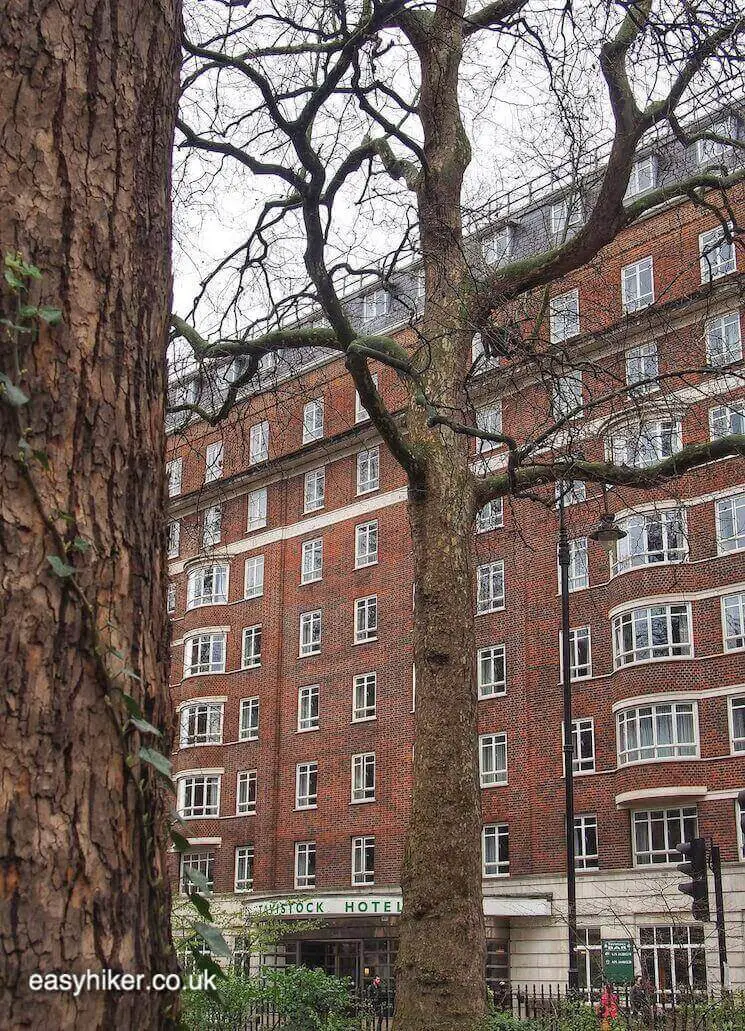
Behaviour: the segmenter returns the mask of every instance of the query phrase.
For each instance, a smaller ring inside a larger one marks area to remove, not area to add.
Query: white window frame
[[[369,414],[362,404],[359,393],[356,389],[355,392],[355,425],[367,421],[371,418]],[[377,372],[371,373],[371,378],[375,387],[376,391],[379,391],[379,377]]]
[[[475,526],[476,533],[483,533],[504,527],[504,507],[503,498],[500,497],[489,501],[476,513]]]
[[[668,760],[682,761],[699,758],[699,729],[697,700],[685,701],[661,702],[624,708],[616,713],[617,762],[619,767],[624,767]],[[684,719],[690,723],[692,738],[681,738],[679,719]],[[667,724],[670,728],[669,741],[665,740],[661,727]],[[642,734],[646,734],[646,744],[642,739]]]
[[[728,717],[729,731],[730,751],[732,755],[740,755],[745,753],[745,693],[742,695],[728,697]],[[742,710],[743,731],[742,735],[736,734],[735,719],[735,709]]]
[[[375,720],[377,715],[377,675],[375,671],[362,674],[355,675],[353,679],[352,698],[352,712],[351,721],[355,723]],[[372,691],[372,704],[370,704],[369,691],[370,687]]]
[[[506,647],[504,644],[496,644],[477,649],[477,686],[479,699],[484,699],[502,696],[507,693]],[[501,665],[501,676],[495,676],[493,671],[498,670]],[[492,670],[489,678],[484,675],[487,670]]]
[[[299,623],[299,657],[304,657],[321,653],[322,631],[322,609],[301,613]],[[307,627],[308,632],[304,633]]]
[[[652,341],[635,345],[625,351],[625,373],[627,386],[633,394],[651,393],[659,390],[659,355],[656,341]]]
[[[475,374],[479,374],[488,370],[497,368],[500,364],[501,360],[501,356],[497,353],[492,352],[490,349],[487,354],[487,348],[481,333],[477,332],[472,336],[471,353],[471,362]]]
[[[213,482],[221,478],[223,474],[224,450],[224,442],[220,440],[210,443],[205,450],[205,483]]]
[[[244,566],[244,599],[252,599],[263,596],[264,590],[265,556],[262,554],[249,556],[245,559]]]
[[[236,781],[236,815],[241,816],[255,815],[257,811],[257,793],[258,779],[257,770],[243,770],[237,772]]]
[[[269,425],[268,420],[263,420],[250,426],[249,435],[249,465],[255,465],[268,460],[269,452]]]
[[[297,709],[297,733],[303,733],[320,729],[320,684],[299,686],[298,690]]]
[[[482,564],[477,567],[477,595],[476,614],[478,615],[504,610],[506,594],[505,585],[504,560],[497,560],[490,563]]]
[[[741,321],[740,310],[724,313],[707,319],[704,325],[704,335],[706,346],[707,364],[714,367],[720,367],[740,361],[743,356]]]
[[[352,804],[360,804],[376,801],[376,752],[367,752],[351,755],[351,796],[350,800]]]
[[[354,644],[369,643],[378,639],[378,606],[377,595],[372,595],[354,600]]]
[[[646,868],[660,866],[671,866],[682,861],[682,857],[675,846],[683,840],[691,840],[698,835],[698,812],[696,805],[639,810],[631,811],[631,839],[634,868]],[[665,849],[652,849],[652,829],[653,818],[664,826]],[[639,851],[636,830],[638,825],[647,827],[647,842],[650,847]],[[640,854],[649,855],[650,859],[647,863],[639,859]],[[688,820],[690,837],[685,836],[685,824]],[[691,820],[695,826],[690,826]]]
[[[653,256],[649,255],[621,268],[621,292],[623,309],[626,314],[641,310],[653,304],[655,299]],[[649,283],[645,285],[644,280],[648,275]]]
[[[186,610],[190,611],[196,608],[224,604],[228,603],[229,591],[229,563],[216,562],[200,565],[189,569],[187,576],[187,597]]]
[[[182,706],[179,711],[179,748],[194,747],[217,744],[222,744],[223,732],[224,703],[204,700],[191,702]],[[194,723],[193,735],[189,735],[189,724]],[[197,729],[200,723],[204,724],[204,730]]]
[[[351,886],[372,886],[375,882],[374,870],[375,866],[375,837],[371,835],[353,836],[351,842]],[[371,849],[372,853],[372,864],[369,863]]]
[[[179,889],[181,895],[190,895],[200,890],[197,886],[186,877],[186,869],[201,874],[206,878],[209,890],[214,889],[214,873],[215,853],[207,850],[193,850],[181,853],[179,868]]]
[[[563,500],[564,508],[577,504],[585,502],[587,499],[586,481],[578,480],[562,480],[555,483],[556,508],[558,509]]]
[[[176,583],[170,582],[167,587],[167,600],[166,610],[169,615],[174,613],[176,609]]]
[[[184,820],[214,818],[220,816],[221,780],[221,774],[214,774],[189,773],[178,777],[178,804],[177,809],[179,818]],[[196,792],[201,792],[202,801],[198,803],[194,798]],[[187,805],[187,797],[190,793],[192,797]]]
[[[225,673],[226,651],[226,632],[213,632],[191,635],[184,640],[184,679],[193,676],[221,673]],[[194,647],[201,649],[205,644],[209,651],[209,659],[194,661]]]
[[[724,652],[740,651],[745,649],[745,591],[724,595],[721,600],[722,636]],[[736,620],[736,629],[734,633],[730,633],[728,629],[728,616],[732,613]]]
[[[636,425],[613,433],[609,440],[609,456],[614,463],[640,469],[648,468],[680,451],[682,447],[682,426],[679,418],[645,419]],[[670,450],[666,450],[668,442]]]
[[[508,784],[508,760],[507,737],[506,732],[494,733],[479,735],[479,776],[481,788],[500,787]],[[502,753],[504,757],[504,765],[498,765],[499,760]]]
[[[574,815],[575,870],[592,870],[599,869],[599,846],[598,821],[596,813],[579,813]],[[595,850],[588,849],[588,832],[594,833],[595,843]]]
[[[568,374],[557,377],[552,384],[551,408],[553,420],[576,419],[581,418],[583,414],[583,380],[581,371],[574,371]]]
[[[576,288],[549,299],[549,316],[550,340],[554,343],[559,343],[579,335],[580,331],[580,309],[579,292]]]
[[[262,487],[250,492],[247,496],[247,532],[252,532],[267,526],[267,487]]]
[[[570,655],[570,677],[571,681],[591,679],[593,675],[592,668],[592,652],[591,629],[589,624],[581,627],[570,628],[569,633]],[[587,642],[587,661],[579,663],[578,643],[580,636]],[[559,635],[559,665],[560,675],[563,679],[563,661],[562,634],[560,630]]]
[[[482,878],[487,879],[503,878],[509,876],[509,829],[507,823],[491,823],[483,825],[481,838],[482,868]],[[487,852],[488,842],[493,843],[494,859],[487,859]],[[506,853],[506,858],[502,858],[502,845],[504,845]]]
[[[650,154],[640,158],[633,164],[624,199],[628,201],[641,196],[655,189],[657,185],[658,161],[655,155]]]
[[[715,507],[716,519],[717,554],[723,555],[745,550],[745,492],[718,500]],[[732,523],[733,535],[725,537],[725,533],[723,523],[724,513],[728,508],[732,513],[726,517]]]
[[[617,542],[611,556],[611,576],[616,576],[637,568],[680,563],[686,561],[689,556],[686,509],[674,507],[634,513],[619,521],[620,527],[628,536]],[[651,546],[649,533],[659,534],[661,549]]]
[[[241,645],[241,668],[244,670],[257,668],[261,667],[262,625],[260,624],[244,628],[242,632]]]
[[[589,588],[590,582],[588,537],[579,537],[569,540],[569,566],[567,571],[568,585],[569,592],[572,593]],[[558,562],[558,545],[557,548],[557,581],[559,593],[561,590],[561,568]]]
[[[378,490],[380,485],[380,458],[379,446],[375,445],[358,453],[356,459],[356,473],[357,495],[364,495]]]
[[[324,466],[306,472],[304,478],[304,484],[303,497],[304,503],[303,510],[304,514],[317,511],[323,509],[325,505],[325,467]]]
[[[378,519],[355,525],[355,568],[358,569],[377,564],[378,560]]]
[[[218,504],[207,507],[204,512],[202,524],[202,546],[204,550],[214,547],[220,543],[222,535],[222,506]]]
[[[572,720],[572,768],[574,777],[595,772],[596,751],[595,738],[594,717],[579,717]],[[563,723],[561,733],[563,746],[565,740]],[[582,746],[589,741],[589,751]]]
[[[295,842],[294,877],[294,886],[297,891],[316,887],[316,868],[317,850],[315,841]]]
[[[550,236],[555,243],[569,238],[572,232],[582,224],[583,214],[581,197],[577,194],[563,197],[550,204]]]
[[[177,458],[170,461],[166,464],[166,478],[169,498],[175,497],[181,494],[183,475],[183,458]]]
[[[392,297],[389,291],[383,287],[379,287],[363,296],[363,320],[367,322],[384,317],[390,314],[392,303]]]
[[[303,446],[323,438],[324,434],[324,401],[323,397],[319,397],[313,399],[305,404],[303,409],[302,440]]]
[[[475,419],[477,429],[485,433],[502,434],[502,408],[501,401],[475,409]],[[477,452],[481,454],[503,446],[503,442],[486,439],[477,439]]]
[[[322,580],[323,572],[323,538],[316,538],[309,540],[303,541],[301,547],[301,576],[300,581],[302,585],[318,582]]]
[[[318,761],[308,761],[296,764],[295,793],[295,811],[317,810],[318,800]]]
[[[167,549],[167,559],[177,558],[180,550],[180,520],[174,520],[167,523],[167,529],[166,537]]]
[[[488,265],[498,268],[511,259],[514,240],[514,228],[508,225],[503,227],[495,232],[487,235],[482,240],[482,249],[484,260]]]
[[[745,434],[745,398],[744,400],[734,401],[727,404],[714,406],[709,411],[709,417],[710,437],[712,441],[734,434]]]
[[[614,669],[642,663],[673,660],[677,658],[689,658],[693,656],[693,643],[691,609],[690,603],[679,602],[634,607],[614,616],[611,622],[611,631]],[[664,646],[653,642],[653,620],[664,620],[667,633],[667,642]],[[673,640],[673,619],[685,627],[685,637],[678,641]],[[631,648],[624,647],[623,635],[627,626],[631,631]],[[646,634],[646,644],[639,645],[638,641],[640,630]]]
[[[723,227],[719,226],[699,234],[699,247],[701,280],[702,284],[708,283],[737,271],[737,251],[734,241],[730,243],[726,241]],[[728,222],[728,229],[732,232],[732,224]]]
[[[242,742],[249,741],[257,741],[259,737],[260,701],[259,696],[253,696],[246,698],[241,698],[239,708],[239,731],[238,740]]]
[[[234,891],[237,893],[243,893],[252,892],[254,879],[253,870],[255,854],[253,845],[243,845],[235,847]]]

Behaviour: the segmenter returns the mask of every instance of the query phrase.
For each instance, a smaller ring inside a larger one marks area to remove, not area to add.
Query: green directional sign
[[[602,939],[602,953],[603,977],[606,983],[621,984],[633,983],[634,977],[633,940],[626,938],[620,939]]]

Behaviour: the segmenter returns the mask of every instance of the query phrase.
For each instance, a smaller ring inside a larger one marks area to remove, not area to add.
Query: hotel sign
[[[249,912],[286,917],[347,916],[373,916],[399,915],[402,911],[402,896],[363,895],[334,895],[321,897],[307,897],[299,896],[251,901],[247,902],[246,907]]]
[[[307,896],[300,894],[290,896],[245,900],[245,911],[280,917],[370,917],[397,916],[402,913],[403,904],[401,895],[363,894],[339,894]],[[484,913],[488,916],[515,917],[536,917],[551,916],[551,898],[544,896],[485,896],[483,902]]]

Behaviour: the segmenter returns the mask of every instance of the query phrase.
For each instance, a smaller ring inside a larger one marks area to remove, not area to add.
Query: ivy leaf
[[[149,748],[142,747],[139,751],[139,758],[144,762],[152,766],[161,774],[165,777],[170,780],[172,770],[170,761],[159,751]]]
[[[89,550],[92,546],[90,542],[80,536],[76,536],[72,543],[72,547],[79,552],[84,553]]]
[[[58,325],[62,320],[62,313],[61,309],[48,306],[34,306],[26,305],[21,308],[19,313],[21,317],[26,319],[37,318],[51,326]]]
[[[126,693],[122,692],[123,701],[129,715],[142,719],[143,717],[139,704],[134,697]]]
[[[216,978],[225,979],[227,975],[220,965],[215,962],[211,957],[203,954],[196,949],[193,949],[196,969],[213,974]],[[206,990],[207,996],[219,1004],[223,1002],[218,992],[211,987]]]
[[[197,887],[202,894],[206,896],[211,894],[209,883],[205,875],[198,870],[186,869],[185,872],[187,879]]]
[[[61,578],[67,578],[73,576],[76,571],[75,568],[67,564],[55,555],[48,555],[47,559],[55,574]]]
[[[14,289],[25,289],[23,281],[17,277],[13,271],[10,268],[6,268],[4,275],[5,281]]]
[[[171,828],[170,833],[171,839],[175,847],[178,852],[183,852],[188,850],[190,846],[188,840],[178,832]]]
[[[207,920],[211,919],[210,905],[208,900],[200,894],[194,893],[189,896],[189,902],[197,911],[200,916]]]
[[[0,385],[3,389],[3,395],[8,403],[14,407],[21,407],[29,402],[29,397],[18,387],[14,384],[6,374],[0,372]]]
[[[139,682],[142,682],[142,679],[136,671],[126,666],[122,671],[121,675]],[[139,715],[139,709],[138,712]]]
[[[144,719],[136,716],[130,717],[130,723],[138,729],[141,733],[154,735],[158,737],[162,736],[161,731]]]
[[[194,926],[195,930],[207,943],[212,953],[227,958],[231,956],[231,951],[219,929],[213,925],[207,924],[200,922],[195,922]]]

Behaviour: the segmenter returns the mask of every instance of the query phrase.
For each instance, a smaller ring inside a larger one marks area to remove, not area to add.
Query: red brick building
[[[322,915],[327,925],[311,934],[289,936],[286,957],[357,977],[391,974],[400,901],[399,870],[409,806],[416,697],[411,645],[414,592],[404,476],[377,436],[338,357],[306,354],[299,370],[277,362],[220,428],[194,422],[171,438],[169,546],[173,640],[172,693],[179,726],[174,766],[190,847],[173,876],[185,890],[184,866],[205,872],[233,917],[231,931],[241,939],[241,904]],[[632,937],[640,963],[662,990],[719,979],[714,925],[694,923],[678,886],[676,843],[683,837],[712,836],[722,849],[732,980],[745,983],[745,868],[735,799],[745,782],[745,471],[742,460],[728,457],[653,492],[573,486],[566,511],[572,540],[571,599],[580,973],[584,983],[598,976],[601,938]],[[479,426],[498,419],[513,435],[534,440],[550,418],[584,406],[562,429],[587,457],[643,465],[691,443],[745,430],[742,347],[742,247],[726,242],[715,213],[680,201],[655,210],[603,251],[596,262],[552,287],[548,336],[563,345],[562,369],[548,381],[501,367],[474,342],[473,402]],[[484,832],[484,892],[490,978],[526,983],[566,978],[563,783],[556,513],[551,489],[537,498],[495,503],[481,515],[474,541],[480,751]],[[573,226],[572,200],[553,192],[473,237],[486,261],[543,248],[560,221]],[[397,291],[361,290],[348,303],[369,328],[395,329],[408,340],[419,296],[416,268],[400,273]],[[639,192],[723,153],[668,144],[639,159],[632,188]],[[606,503],[628,535],[610,557],[588,537]],[[403,406],[404,394],[393,369],[379,367],[379,389],[391,409]],[[499,448],[481,447],[473,462],[497,469],[504,461]],[[235,374],[235,367],[216,371],[216,384],[180,385],[193,397]],[[514,312],[518,328],[535,313]]]

